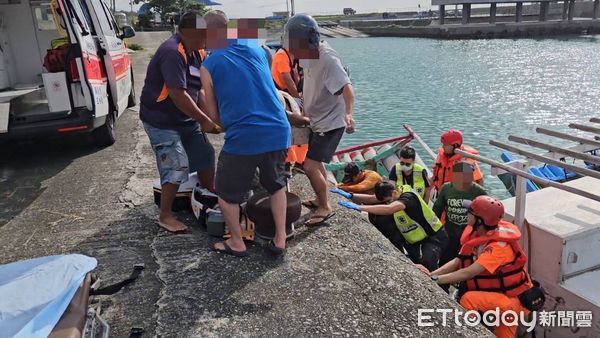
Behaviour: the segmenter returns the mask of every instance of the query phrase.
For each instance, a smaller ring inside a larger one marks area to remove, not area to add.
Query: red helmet
[[[441,143],[444,145],[462,145],[463,141],[463,137],[461,132],[459,130],[451,129],[452,130],[445,131],[441,136]]]
[[[475,216],[480,218],[486,226],[497,226],[500,221],[504,215],[504,207],[501,201],[489,196],[477,196],[468,206],[470,214],[471,213]]]

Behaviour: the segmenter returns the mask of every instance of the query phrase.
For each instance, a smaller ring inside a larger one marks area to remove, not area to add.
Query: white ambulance
[[[97,146],[108,146],[115,142],[114,122],[129,107],[135,105],[135,96],[131,63],[124,40],[136,34],[130,26],[119,27],[107,5],[101,0],[0,0],[0,139],[24,139],[55,134],[91,132]]]

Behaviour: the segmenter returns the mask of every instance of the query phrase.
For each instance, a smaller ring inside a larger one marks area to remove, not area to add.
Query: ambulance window
[[[96,12],[103,34],[107,36],[117,36],[111,24],[110,20],[108,16],[101,0],[92,0],[93,7]]]
[[[84,16],[86,22],[90,30],[92,35],[96,35],[95,28],[93,24],[89,10],[89,9],[85,0],[79,0],[79,3]]]
[[[53,21],[52,17],[52,13],[49,7],[46,6],[42,7],[37,7],[34,9],[36,22],[38,30],[45,31],[56,30],[56,27]]]
[[[109,21],[109,23],[112,27],[117,36],[120,35],[119,32],[119,26],[117,25],[111,12],[105,3],[103,1],[103,7],[105,11],[105,13]]]

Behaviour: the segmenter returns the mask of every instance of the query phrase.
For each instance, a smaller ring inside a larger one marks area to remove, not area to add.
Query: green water
[[[546,39],[447,41],[425,39],[395,38],[331,39],[330,44],[341,54],[343,63],[349,65],[357,96],[355,114],[359,129],[354,135],[344,135],[342,145],[348,146],[382,138],[406,134],[402,123],[409,123],[430,146],[438,148],[440,132],[450,128],[462,129],[467,144],[474,146],[483,156],[500,160],[501,149],[489,145],[489,139],[506,141],[509,134],[527,136],[542,140],[548,138],[535,133],[535,128],[541,126],[564,131],[570,122],[584,122],[593,117],[600,117],[600,36],[583,36],[560,39]],[[482,165],[488,190],[494,195],[503,198],[509,196],[501,182],[490,174],[490,166]],[[419,152],[427,163],[432,163],[423,152]]]

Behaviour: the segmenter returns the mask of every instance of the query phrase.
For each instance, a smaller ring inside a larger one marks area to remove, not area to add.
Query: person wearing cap
[[[435,213],[443,222],[449,238],[448,245],[442,254],[440,261],[442,265],[457,257],[460,247],[460,238],[467,224],[468,214],[468,210],[462,205],[467,201],[471,201],[479,196],[487,195],[485,189],[473,181],[473,168],[472,164],[465,161],[459,161],[453,167],[452,182],[445,183],[442,188],[432,208]]]
[[[483,312],[498,308],[500,312],[513,311],[518,314],[528,315],[529,311],[540,309],[544,301],[544,294],[532,281],[526,270],[527,262],[527,257],[519,244],[521,233],[518,227],[511,223],[502,220],[504,213],[504,207],[502,202],[489,196],[480,196],[470,201],[465,201],[464,206],[468,211],[467,226],[461,237],[462,246],[458,257],[447,263],[438,269],[432,270],[419,265],[419,269],[429,275],[433,281],[440,285],[460,283],[459,293],[460,303],[465,309]],[[515,337],[517,327],[504,325],[500,320],[500,325],[494,329],[494,334],[498,337]]]
[[[286,246],[286,187],[288,178],[284,163],[291,140],[291,127],[271,77],[268,61],[258,43],[259,19],[240,19],[235,22],[237,30],[232,32],[228,28],[228,21],[223,12],[213,12],[207,13],[207,47],[216,48],[203,64],[201,70],[201,77],[206,97],[207,110],[218,118],[225,133],[225,141],[218,160],[216,178],[216,187],[220,207],[231,235],[229,239],[214,244],[212,248],[216,251],[240,257],[247,256],[246,246],[243,240],[240,222],[240,207],[252,185],[253,179],[258,167],[260,182],[270,195],[270,204],[275,226],[275,235],[273,240],[269,242],[268,249],[278,255],[283,254]],[[225,37],[231,37],[228,45]],[[234,38],[229,33],[236,33]]]
[[[316,199],[310,202],[305,202],[317,206],[306,225],[313,226],[321,225],[334,215],[332,207],[328,201],[326,171],[323,163],[330,162],[345,131],[349,133],[354,132],[355,124],[353,117],[354,99],[354,91],[349,77],[341,62],[339,55],[327,42],[321,41],[318,24],[312,17],[302,14],[297,14],[288,20],[284,28],[283,44],[286,49],[299,60],[304,73],[303,93],[304,103],[304,110],[310,121],[311,133],[309,139],[308,153],[303,168],[316,195]]]
[[[202,17],[190,11],[182,16],[176,34],[161,44],[149,63],[144,85],[140,99],[140,117],[155,154],[162,187],[158,225],[171,232],[184,232],[188,228],[175,217],[171,210],[179,185],[187,181],[190,173],[197,171],[202,186],[210,190],[214,190],[214,149],[203,132],[218,132],[217,126],[202,107],[203,101],[201,91],[200,68],[205,56],[205,35],[201,34],[204,25]]]
[[[344,175],[342,183],[338,184],[338,188],[347,192],[365,194],[374,194],[375,185],[383,180],[381,176],[376,172],[371,170],[361,169],[356,163],[352,162],[347,164],[344,170]]]
[[[427,204],[408,184],[398,188],[392,181],[384,181],[376,184],[374,195],[348,193],[338,189],[330,190],[350,200],[337,202],[343,207],[361,212],[367,212],[372,223],[399,249],[404,248],[412,262],[428,267],[432,270],[438,269],[440,256],[447,243],[447,235],[440,221]]]
[[[400,160],[390,172],[389,175],[389,180],[395,182],[398,187],[405,185],[410,185],[423,199],[427,204],[429,201],[431,184],[429,180],[427,169],[416,163],[415,164],[416,157],[416,153],[414,148],[410,146],[404,146],[400,152]]]
[[[451,129],[442,133],[440,140],[442,145],[439,149],[435,163],[433,167],[433,185],[438,193],[439,193],[444,183],[450,182],[452,181],[453,169],[454,164],[462,160],[469,162],[473,165],[473,181],[482,186],[483,186],[483,175],[476,161],[468,158],[464,158],[455,152],[456,148],[475,155],[478,154],[477,150],[467,145],[463,144],[463,134],[458,130]]]

